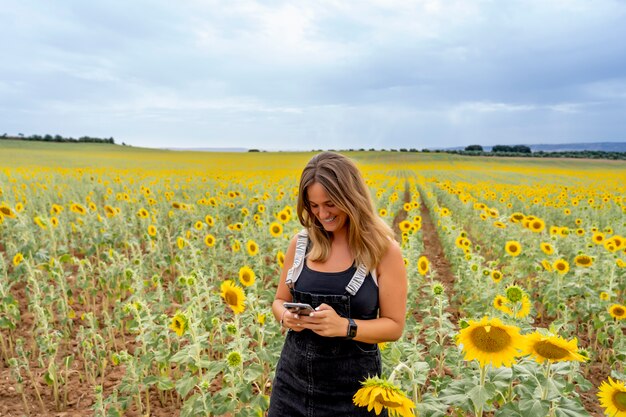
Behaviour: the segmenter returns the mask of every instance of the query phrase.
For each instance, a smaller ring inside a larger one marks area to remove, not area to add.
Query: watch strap
[[[351,318],[348,318],[348,324],[347,333],[346,337],[349,339],[354,339],[352,338],[356,337],[357,331],[357,325],[355,321]]]

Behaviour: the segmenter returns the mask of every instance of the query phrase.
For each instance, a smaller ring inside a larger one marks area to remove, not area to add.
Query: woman
[[[356,165],[347,157],[331,152],[323,152],[313,157],[301,173],[297,208],[298,217],[304,229],[291,240],[273,305],[273,313],[282,326],[289,329],[277,368],[270,401],[269,417],[374,416],[366,408],[353,405],[352,398],[367,377],[381,374],[381,360],[377,342],[398,340],[404,329],[407,290],[406,273],[400,247],[394,240],[392,230],[376,215],[369,191]],[[282,305],[286,302],[308,303],[316,310],[307,316],[292,313]]]

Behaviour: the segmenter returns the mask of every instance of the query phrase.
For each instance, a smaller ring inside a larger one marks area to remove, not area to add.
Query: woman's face
[[[327,232],[337,232],[346,226],[348,217],[346,213],[334,205],[328,196],[326,191],[320,183],[316,182],[307,187],[307,193],[308,199],[312,213],[322,225]]]

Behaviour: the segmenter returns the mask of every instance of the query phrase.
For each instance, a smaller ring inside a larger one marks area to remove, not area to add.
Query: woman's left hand
[[[302,322],[302,327],[309,329],[319,335],[327,337],[332,337],[345,336],[347,333],[348,322],[346,318],[339,316],[333,308],[323,302],[316,310],[308,316],[299,315]]]

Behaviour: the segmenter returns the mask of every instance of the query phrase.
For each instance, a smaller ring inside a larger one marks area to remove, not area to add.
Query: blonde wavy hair
[[[308,187],[315,183],[319,183],[325,190],[333,204],[347,214],[348,243],[358,265],[362,263],[370,270],[375,268],[380,262],[394,236],[390,227],[376,214],[369,189],[366,185],[358,168],[352,160],[340,154],[332,152],[323,152],[314,156],[305,167],[300,178],[297,212],[301,224],[307,229],[312,245],[309,256],[312,260],[324,262],[330,254],[332,234],[326,231],[313,213],[308,198]]]

